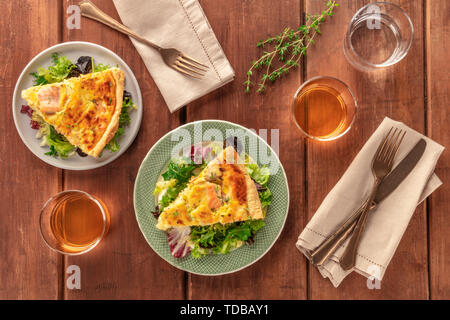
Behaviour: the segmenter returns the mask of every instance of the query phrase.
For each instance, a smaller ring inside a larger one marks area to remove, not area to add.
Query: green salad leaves
[[[171,160],[168,166],[167,171],[162,174],[165,181],[172,179],[176,179],[179,184],[183,184],[187,182],[193,174],[192,175],[192,171],[197,167],[191,160],[187,161],[177,161]]]
[[[105,147],[108,150],[112,152],[117,152],[120,148],[120,146],[118,142],[119,137],[120,137],[124,134],[125,128],[125,127],[129,125],[131,119],[129,113],[135,106],[131,98],[132,97],[126,96],[123,101],[121,113],[119,119],[119,123],[118,128],[114,136],[113,137]]]
[[[249,220],[244,222],[238,222],[224,225],[220,224],[216,224],[209,226],[197,226],[192,228],[190,239],[193,245],[191,252],[194,258],[201,258],[210,252],[217,254],[226,254],[230,252],[230,250],[241,246],[255,235],[257,231],[264,226],[264,220]]]
[[[246,164],[247,171],[248,171],[250,176],[254,181],[260,185],[258,192],[262,207],[263,210],[268,207],[271,203],[272,199],[272,193],[267,186],[270,175],[270,170],[266,167],[260,167],[256,164],[248,163],[250,164]]]
[[[167,188],[165,193],[159,202],[159,212],[163,212],[164,208],[168,206],[186,186],[190,178],[193,174],[194,169],[201,166],[194,164],[190,159],[189,161],[171,160],[166,171],[162,175],[165,181],[169,181],[174,178],[176,181],[173,185]]]
[[[47,143],[50,147],[50,151],[44,154],[52,156],[59,156],[62,158],[67,158],[70,154],[75,148],[64,136],[60,134],[55,130],[53,126],[46,124],[48,132],[45,138]]]
[[[92,72],[97,72],[106,70],[110,68],[111,68],[111,66],[107,64],[101,64],[103,63],[95,64],[93,62],[94,67],[94,71]]]
[[[40,68],[35,72],[31,74],[35,79],[35,85],[41,85],[53,83],[60,82],[67,78],[69,74],[72,70],[76,68],[76,66],[70,60],[63,56],[61,56],[57,53],[53,53],[52,58],[53,66],[48,67],[48,69]]]
[[[249,163],[245,165],[249,174],[253,180],[262,185],[265,186],[267,185],[270,175],[270,170],[266,167],[264,167],[260,168],[257,164]]]

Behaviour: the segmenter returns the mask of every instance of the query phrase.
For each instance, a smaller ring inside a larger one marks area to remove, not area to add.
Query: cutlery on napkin
[[[197,0],[136,0],[132,1],[126,0],[113,0],[122,22],[135,32],[145,38],[150,39],[163,47],[175,47],[209,66],[208,71],[202,79],[191,79],[168,67],[163,61],[159,53],[146,45],[134,39],[131,40],[142,58],[146,66],[159,89],[171,112],[175,111],[185,105],[228,83],[234,79],[234,72],[221,47],[200,5]]]
[[[380,142],[390,128],[394,126],[407,131],[406,135],[394,163],[394,167],[398,164],[420,139],[424,139],[427,144],[424,154],[412,171],[398,187],[369,214],[367,224],[358,249],[355,271],[367,277],[376,277],[381,281],[417,205],[442,184],[434,172],[437,161],[444,148],[435,142],[401,123],[386,117],[364,146],[339,181],[326,197],[299,237],[296,246],[305,256],[310,257],[310,252],[317,247],[361,205],[370,190],[371,172],[371,159]],[[318,269],[323,277],[328,277],[336,288],[351,271],[344,271],[339,264],[339,259],[342,255],[348,242],[347,239]]]
[[[345,241],[348,236],[354,236],[354,230],[367,206],[369,204],[368,212],[377,207],[378,204],[391,194],[412,170],[420,159],[426,148],[426,143],[424,139],[420,139],[417,143],[393,170],[389,172],[387,177],[380,183],[378,188],[371,203],[369,203],[370,199],[367,199],[361,207],[351,215],[345,223],[341,226],[318,247],[311,252],[310,253],[310,261],[315,265],[322,265],[335,250]],[[344,258],[342,255],[340,262],[341,266]]]

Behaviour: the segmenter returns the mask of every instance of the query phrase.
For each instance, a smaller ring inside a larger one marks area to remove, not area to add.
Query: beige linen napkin
[[[372,187],[373,177],[371,171],[371,161],[380,142],[392,126],[406,130],[406,135],[395,160],[394,167],[398,164],[421,138],[425,139],[427,144],[424,154],[413,170],[400,185],[369,214],[367,222],[360,244],[356,261],[355,271],[367,277],[382,279],[388,265],[391,260],[413,214],[418,204],[422,201],[442,183],[434,173],[436,163],[444,147],[401,123],[385,117],[381,124],[354,159],[342,177],[326,197],[299,237],[296,244],[297,248],[309,258],[308,252],[319,245],[359,207],[368,195]],[[351,271],[343,271],[338,262],[343,253],[349,239],[318,269],[323,277],[328,277],[336,288]]]
[[[199,80],[185,76],[169,67],[164,63],[159,53],[153,49],[131,38],[131,39],[164,98],[171,112],[208,93],[226,84],[234,79],[234,71],[228,61],[202,9],[197,0],[113,0],[121,19],[124,24],[140,35],[163,47],[174,47],[202,63],[209,66],[209,70],[204,78]]]

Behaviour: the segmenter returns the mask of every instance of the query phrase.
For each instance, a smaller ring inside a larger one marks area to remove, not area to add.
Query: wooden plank
[[[391,68],[370,73],[360,72],[351,67],[345,58],[342,50],[344,36],[349,22],[355,12],[370,1],[345,1],[341,0],[332,21],[325,24],[322,29],[323,34],[317,44],[309,52],[307,57],[306,74],[308,79],[320,75],[329,75],[340,79],[347,83],[356,95],[359,103],[359,108],[355,124],[348,134],[335,142],[319,143],[308,141],[307,145],[308,163],[308,217],[311,218],[326,195],[340,178],[351,161],[385,116],[401,121],[419,132],[424,132],[424,101],[423,12],[422,1],[396,1],[411,17],[416,31],[412,48],[405,59]],[[427,242],[426,213],[424,205],[420,205],[414,215],[381,284],[381,290],[369,290],[366,285],[366,279],[355,273],[350,276],[336,289],[313,268],[310,275],[310,298],[317,299],[428,299]],[[321,12],[322,1],[306,0],[306,12],[312,13]]]
[[[434,140],[446,147],[450,146],[450,136],[448,127],[450,108],[450,102],[448,94],[450,86],[448,59],[448,53],[450,49],[450,32],[448,16],[450,9],[450,2],[443,0],[426,2],[426,46],[427,68],[427,133]],[[429,221],[430,299],[450,299],[450,279],[448,275],[450,271],[450,260],[449,251],[450,235],[448,231],[450,227],[448,216],[450,209],[448,197],[450,193],[450,187],[448,183],[450,179],[450,154],[447,148],[437,164],[436,173],[444,183],[429,199],[429,212],[428,217]]]
[[[164,134],[179,125],[179,113],[171,115],[135,48],[127,37],[94,21],[83,18],[80,30],[64,30],[64,40],[80,40],[93,42],[109,48],[123,58],[133,71],[140,85],[143,97],[144,109],[141,129],[135,141],[126,153],[112,163],[102,168],[83,172],[65,171],[64,189],[81,189],[100,197],[111,211],[111,229],[104,241],[93,251],[85,255],[67,258],[64,265],[76,264],[80,266],[82,275],[82,290],[65,290],[66,299],[167,299],[184,297],[184,273],[171,266],[156,255],[146,242],[138,227],[133,207],[133,188],[139,165],[152,145]],[[120,19],[111,0],[94,1],[98,7],[115,18]],[[79,1],[64,1],[64,8],[74,3]]]
[[[234,122],[253,129],[280,129],[280,157],[288,176],[291,198],[290,209],[286,225],[278,241],[266,256],[252,266],[233,274],[215,277],[205,277],[194,275],[188,275],[188,299],[306,299],[306,274],[305,259],[295,250],[295,242],[305,222],[303,195],[304,189],[303,143],[291,124],[289,114],[292,98],[300,82],[301,70],[297,70],[271,87],[265,95],[259,95],[255,93],[245,94],[243,85],[250,62],[262,52],[255,46],[259,40],[279,33],[287,26],[297,27],[300,23],[301,9],[300,1],[223,1],[219,4],[213,1],[201,1],[202,6],[215,33],[236,73],[236,79],[230,84],[187,106],[187,121],[206,119],[222,119]]]
[[[0,137],[0,197],[1,206],[0,231],[1,236],[0,251],[3,257],[0,261],[0,299],[58,299],[58,277],[61,259],[44,244],[39,233],[39,218],[40,208],[48,198],[59,191],[60,187],[59,183],[61,171],[46,164],[33,155],[22,142],[15,128],[10,104],[17,79],[25,66],[36,54],[59,41],[59,13],[61,8],[49,0],[42,1],[0,1],[0,10],[2,17],[0,24],[0,59],[1,63],[0,98],[3,103],[3,114],[0,118],[0,123],[3,133]]]

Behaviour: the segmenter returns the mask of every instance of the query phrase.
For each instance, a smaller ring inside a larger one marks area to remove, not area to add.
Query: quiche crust
[[[107,128],[102,137],[95,147],[93,148],[92,152],[92,156],[97,157],[101,153],[104,148],[114,136],[118,128],[121,111],[123,103],[124,81],[124,73],[120,69],[116,69],[112,71],[114,79],[116,82],[116,104],[114,112],[111,120]]]

